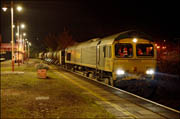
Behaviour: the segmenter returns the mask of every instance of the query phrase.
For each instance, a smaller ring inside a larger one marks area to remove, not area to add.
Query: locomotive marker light
[[[146,74],[151,75],[155,74],[154,73],[154,70],[152,69],[148,69],[146,72]]]
[[[137,42],[137,38],[133,38],[133,42],[136,43]]]
[[[121,69],[118,69],[116,72],[117,75],[121,75],[125,74],[125,71]]]

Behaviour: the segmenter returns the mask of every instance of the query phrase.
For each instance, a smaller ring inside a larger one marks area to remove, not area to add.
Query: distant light
[[[17,34],[16,32],[16,36],[19,36],[18,32]]]
[[[23,36],[26,36],[26,33],[23,33]]]
[[[133,42],[136,43],[137,42],[137,38],[133,38]]]
[[[31,46],[31,43],[29,41],[29,46]]]
[[[157,49],[161,48],[159,47],[161,46],[157,46]]]
[[[18,6],[17,9],[19,12],[22,11],[22,7],[20,6]]]
[[[7,11],[7,7],[4,7],[2,8],[5,13]]]
[[[24,40],[27,41],[27,39]]]
[[[157,47],[157,44],[154,45]]]
[[[166,49],[166,46],[163,46],[162,49]]]
[[[22,29],[26,27],[25,26],[24,24],[21,24],[21,27]]]
[[[13,28],[15,28],[15,25],[13,25]]]
[[[166,40],[163,41],[166,42]]]

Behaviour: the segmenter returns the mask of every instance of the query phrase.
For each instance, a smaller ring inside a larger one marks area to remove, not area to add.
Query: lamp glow
[[[7,7],[4,7],[2,8],[5,13],[7,11]]]
[[[137,42],[137,38],[133,38],[133,42],[136,43]]]
[[[154,74],[154,70],[152,69],[150,69],[146,71],[146,75],[147,74],[151,75]]]
[[[119,69],[119,70],[116,71],[117,76],[118,75],[122,75],[125,74],[124,70]]]
[[[18,6],[17,9],[19,12],[22,11],[22,7],[20,6]]]
[[[25,25],[23,24],[21,24],[21,28],[24,29],[25,27]]]

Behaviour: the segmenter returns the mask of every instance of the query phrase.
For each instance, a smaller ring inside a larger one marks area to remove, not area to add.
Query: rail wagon
[[[154,75],[156,67],[156,50],[154,44],[154,43],[150,38],[150,37],[143,33],[137,31],[132,30],[124,32],[123,32],[113,35],[106,37],[99,39],[101,38],[92,39],[88,41],[74,45],[65,49],[65,61],[66,65],[74,70],[80,70],[86,72],[87,77],[89,75],[94,76],[98,79],[107,81],[110,85],[113,85],[117,80],[146,79],[154,79]]]
[[[45,52],[40,52],[38,56],[39,59],[43,59],[44,53]]]

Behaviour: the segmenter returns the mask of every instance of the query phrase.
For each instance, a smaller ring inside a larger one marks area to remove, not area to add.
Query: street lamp
[[[21,39],[22,38],[20,34],[20,28],[23,29],[25,28],[25,25],[24,24],[19,24],[19,22],[17,23],[17,33],[18,35],[17,36],[18,36],[18,67],[20,65],[20,60],[19,60],[19,52],[20,50],[19,49],[20,49],[20,45],[19,46]],[[20,27],[21,26],[21,27]]]
[[[30,49],[31,43],[29,41],[28,48],[28,61],[30,57]]]
[[[24,24],[21,24],[21,27],[22,29],[26,27],[25,26]]]
[[[17,6],[17,9],[19,12],[22,11],[22,7],[21,6]]]
[[[11,36],[12,50],[12,71],[14,71],[14,38],[13,25],[14,25],[13,22],[13,2],[12,0],[10,4],[11,12]],[[3,7],[3,9],[2,7],[3,11],[7,11],[7,7]],[[22,10],[22,9],[21,8],[21,10]]]
[[[29,62],[30,53],[30,49],[31,43],[29,41],[28,42],[26,38],[27,44],[27,59]]]
[[[26,36],[26,33],[23,33],[23,36]]]
[[[5,13],[7,11],[7,7],[4,7],[2,8]]]

